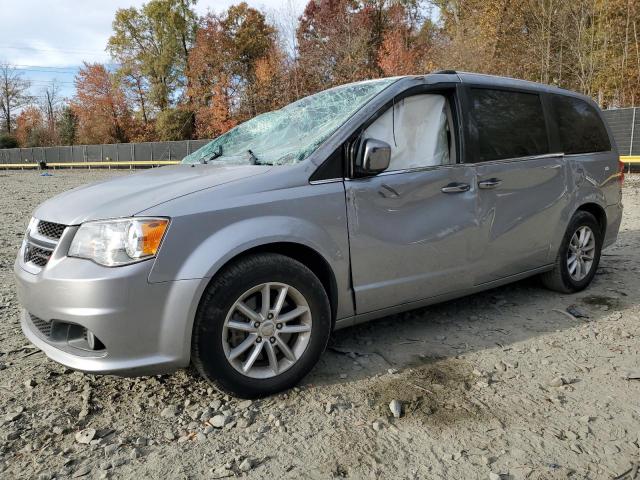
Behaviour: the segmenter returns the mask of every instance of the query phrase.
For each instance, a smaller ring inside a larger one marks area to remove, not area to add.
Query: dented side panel
[[[477,196],[474,167],[462,165],[455,165],[408,172],[391,172],[374,177],[346,181],[347,203],[353,284],[355,293],[356,309],[359,314],[426,298],[472,286],[475,269],[474,260],[477,256]],[[443,193],[442,188],[452,183],[462,183],[470,185],[469,191],[457,193]]]

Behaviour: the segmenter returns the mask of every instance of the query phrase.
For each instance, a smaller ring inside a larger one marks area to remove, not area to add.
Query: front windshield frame
[[[303,98],[280,109],[259,115],[237,126],[214,139],[182,160],[182,164],[200,164],[204,163],[228,165],[293,165],[306,160],[340,129],[355,114],[394,83],[402,77],[390,77],[347,84],[331,88]]]

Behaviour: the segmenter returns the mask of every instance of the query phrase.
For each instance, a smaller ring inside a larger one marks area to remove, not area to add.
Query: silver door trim
[[[315,180],[309,181],[309,184],[314,185],[318,185],[331,183],[335,183],[344,181],[344,178],[333,178],[329,179]]]

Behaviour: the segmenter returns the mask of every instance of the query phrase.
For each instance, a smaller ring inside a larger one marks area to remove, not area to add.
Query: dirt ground
[[[574,296],[547,292],[534,279],[334,333],[330,348],[310,376],[294,391],[259,401],[239,401],[216,392],[189,370],[163,376],[132,379],[86,375],[58,366],[29,344],[21,333],[12,270],[14,259],[33,208],[57,192],[128,171],[54,171],[45,178],[37,172],[0,172],[0,413],[0,478],[157,478],[186,479],[240,477],[256,478],[487,479],[633,479],[640,461],[640,379],[625,378],[629,372],[640,373],[640,281],[640,176],[627,175],[624,191],[625,217],[617,245],[606,250],[591,288]],[[403,416],[394,419],[388,405],[391,400],[400,400]],[[574,314],[584,313],[588,318],[576,318],[566,312],[571,305]]]

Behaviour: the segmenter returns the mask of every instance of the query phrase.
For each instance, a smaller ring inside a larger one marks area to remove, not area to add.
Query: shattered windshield
[[[353,114],[373,97],[397,79],[394,78],[360,82],[333,88],[299,100],[280,109],[260,115],[236,127],[184,158],[182,163],[209,163],[279,165],[289,165],[304,160],[325,140]]]

